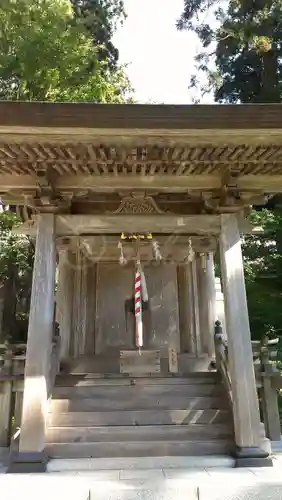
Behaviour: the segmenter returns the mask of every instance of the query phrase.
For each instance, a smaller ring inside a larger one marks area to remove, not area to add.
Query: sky
[[[183,0],[124,0],[127,19],[122,27],[118,29],[113,41],[120,51],[120,62],[128,65],[127,72],[135,92],[135,99],[139,102],[144,103],[189,104],[192,100],[192,94],[188,88],[190,75],[193,74],[194,66],[193,58],[200,49],[199,42],[194,34],[186,32],[179,32],[176,28],[176,22],[183,9]]]

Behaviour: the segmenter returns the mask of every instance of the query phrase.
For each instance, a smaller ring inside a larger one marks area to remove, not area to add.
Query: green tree
[[[28,237],[17,235],[12,233],[12,228],[18,225],[22,221],[13,211],[2,211],[0,214],[0,286],[4,297],[3,320],[1,331],[2,339],[13,338],[13,340],[25,340],[29,308],[34,248],[32,243]]]
[[[72,101],[122,102],[127,99],[130,88],[128,80],[122,68],[109,69],[106,62],[99,60],[98,55],[98,50],[82,24],[75,22],[74,15],[71,4],[68,0],[2,0],[0,7],[0,99],[55,101]]]
[[[196,91],[200,89],[200,99],[206,93],[213,93],[216,102],[235,103],[281,103],[282,92],[282,0],[230,0],[223,2],[216,0],[184,0],[184,9],[178,24],[178,28],[193,31],[199,36],[203,50],[195,57],[196,74],[191,77],[190,86]],[[244,238],[243,249],[247,294],[252,337],[259,340],[265,333],[282,336],[282,214],[281,197],[277,197],[267,209],[251,211],[250,220],[264,229],[261,235],[249,235]],[[280,391],[279,405],[282,423],[282,400]],[[196,94],[195,103],[199,100]],[[280,361],[282,354],[280,345]]]
[[[281,306],[282,302],[282,211],[278,203],[274,210],[264,208],[259,210],[252,210],[250,217],[250,221],[256,226],[261,227],[262,232],[258,234],[251,234],[245,235],[243,242],[243,248],[246,284],[251,327],[253,338],[259,339],[266,333],[276,335],[282,335],[282,310]]]
[[[192,76],[191,86],[196,88],[200,83],[201,78],[206,77],[205,83],[202,87],[203,92],[210,91],[214,93],[215,101],[235,103],[237,102],[248,103],[280,102],[282,93],[282,69],[281,62],[282,40],[282,0],[230,0],[222,3],[217,0],[185,0],[184,11],[178,23],[178,28],[196,31],[204,50],[196,56],[197,73],[202,77]],[[211,22],[201,22],[203,18],[207,18],[208,11]]]
[[[122,0],[71,0],[75,17],[78,22],[82,22],[92,39],[93,44],[97,49],[97,56],[100,61],[107,61],[107,64],[110,69],[114,69],[117,64],[119,56],[118,50],[111,41],[118,24],[123,22],[125,18],[124,4]]]
[[[103,44],[110,50],[110,39],[120,12],[114,9],[114,2],[100,2],[99,21],[94,19],[97,12],[93,12],[92,21],[99,25],[103,14],[105,34],[95,39],[95,29],[90,33],[85,23],[79,21],[79,15],[74,13],[70,0],[2,0],[0,4],[0,99],[13,100],[70,101],[85,101],[121,103],[129,99],[131,94],[129,82],[123,69],[117,63],[117,57],[114,65],[102,57]],[[4,294],[4,335],[13,336],[13,340],[24,339],[28,315],[33,257],[33,245],[28,238],[17,236],[11,232],[12,226],[19,223],[20,219],[11,211],[0,211],[0,292]]]
[[[216,0],[184,0],[184,9],[177,28],[192,30],[197,34],[202,44],[203,51],[195,57],[198,76],[192,76],[191,86],[195,88],[201,87],[202,92],[213,92],[215,101],[231,103],[248,103],[281,102],[282,88],[281,60],[282,40],[282,0],[229,0],[223,3]],[[265,333],[281,334],[282,322],[282,217],[281,199],[276,197],[267,205],[268,209],[253,209],[250,216],[251,221],[263,228],[263,234],[246,236],[243,245],[246,281],[252,336],[258,339]]]

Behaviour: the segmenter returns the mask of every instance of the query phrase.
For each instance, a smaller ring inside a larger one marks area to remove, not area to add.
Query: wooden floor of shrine
[[[64,362],[62,367],[64,373],[75,374],[94,374],[99,375],[109,374],[116,375],[120,374],[120,351],[114,349],[105,354],[99,354],[91,356],[82,355],[72,360],[70,359]],[[198,356],[186,353],[179,353],[177,357],[178,359],[178,368],[177,372],[183,374],[194,372],[198,372],[209,371],[211,360],[207,354],[203,354]],[[161,355],[160,360],[160,373],[153,373],[154,376],[165,376],[170,374],[168,356]],[[149,374],[145,372],[140,376],[150,376],[150,372]]]

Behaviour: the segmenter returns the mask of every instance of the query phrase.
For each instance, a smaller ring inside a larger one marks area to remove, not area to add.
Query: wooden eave
[[[214,213],[228,213],[253,203],[262,196],[282,192],[282,106],[278,104],[252,105],[220,105],[180,106],[158,105],[106,105],[87,103],[50,103],[0,102],[0,193],[6,202],[18,204],[29,203],[46,195],[46,190],[55,198],[71,200],[72,204],[84,197],[85,202],[97,194],[128,193],[141,190],[154,196],[163,193],[185,194],[198,208],[200,199]]]
[[[281,105],[277,104],[215,105],[154,105],[128,104],[118,105],[86,103],[69,103],[25,102],[1,101],[0,106],[0,132],[8,131],[12,127],[30,133],[34,132],[38,135],[38,129],[51,129],[55,132],[59,129],[70,129],[77,130],[81,129],[128,130],[159,131],[163,130],[172,131],[227,130],[236,132],[241,131],[259,131],[263,134],[265,130],[276,131],[282,128]]]

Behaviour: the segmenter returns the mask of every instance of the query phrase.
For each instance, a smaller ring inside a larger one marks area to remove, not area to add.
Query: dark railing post
[[[215,323],[214,332],[214,341],[215,347],[216,367],[218,371],[220,368],[220,361],[219,348],[219,344],[223,334],[222,325],[220,321],[218,319]]]
[[[270,362],[271,360],[270,345],[274,345],[278,343],[278,339],[276,340],[269,341],[268,337],[263,337],[261,344],[261,353],[260,358],[261,364],[262,386],[261,392],[262,400],[262,406],[265,429],[266,437],[272,441],[281,441],[281,432],[277,391],[275,387],[273,387],[274,376],[279,373],[275,363]]]
[[[218,334],[222,335],[223,333],[222,325],[221,321],[217,320],[215,323],[214,334],[216,335],[220,335]]]
[[[0,447],[8,447],[10,444],[11,433],[12,393],[12,367],[13,353],[9,345],[4,355],[4,364],[2,372],[8,379],[1,382],[0,393]]]

